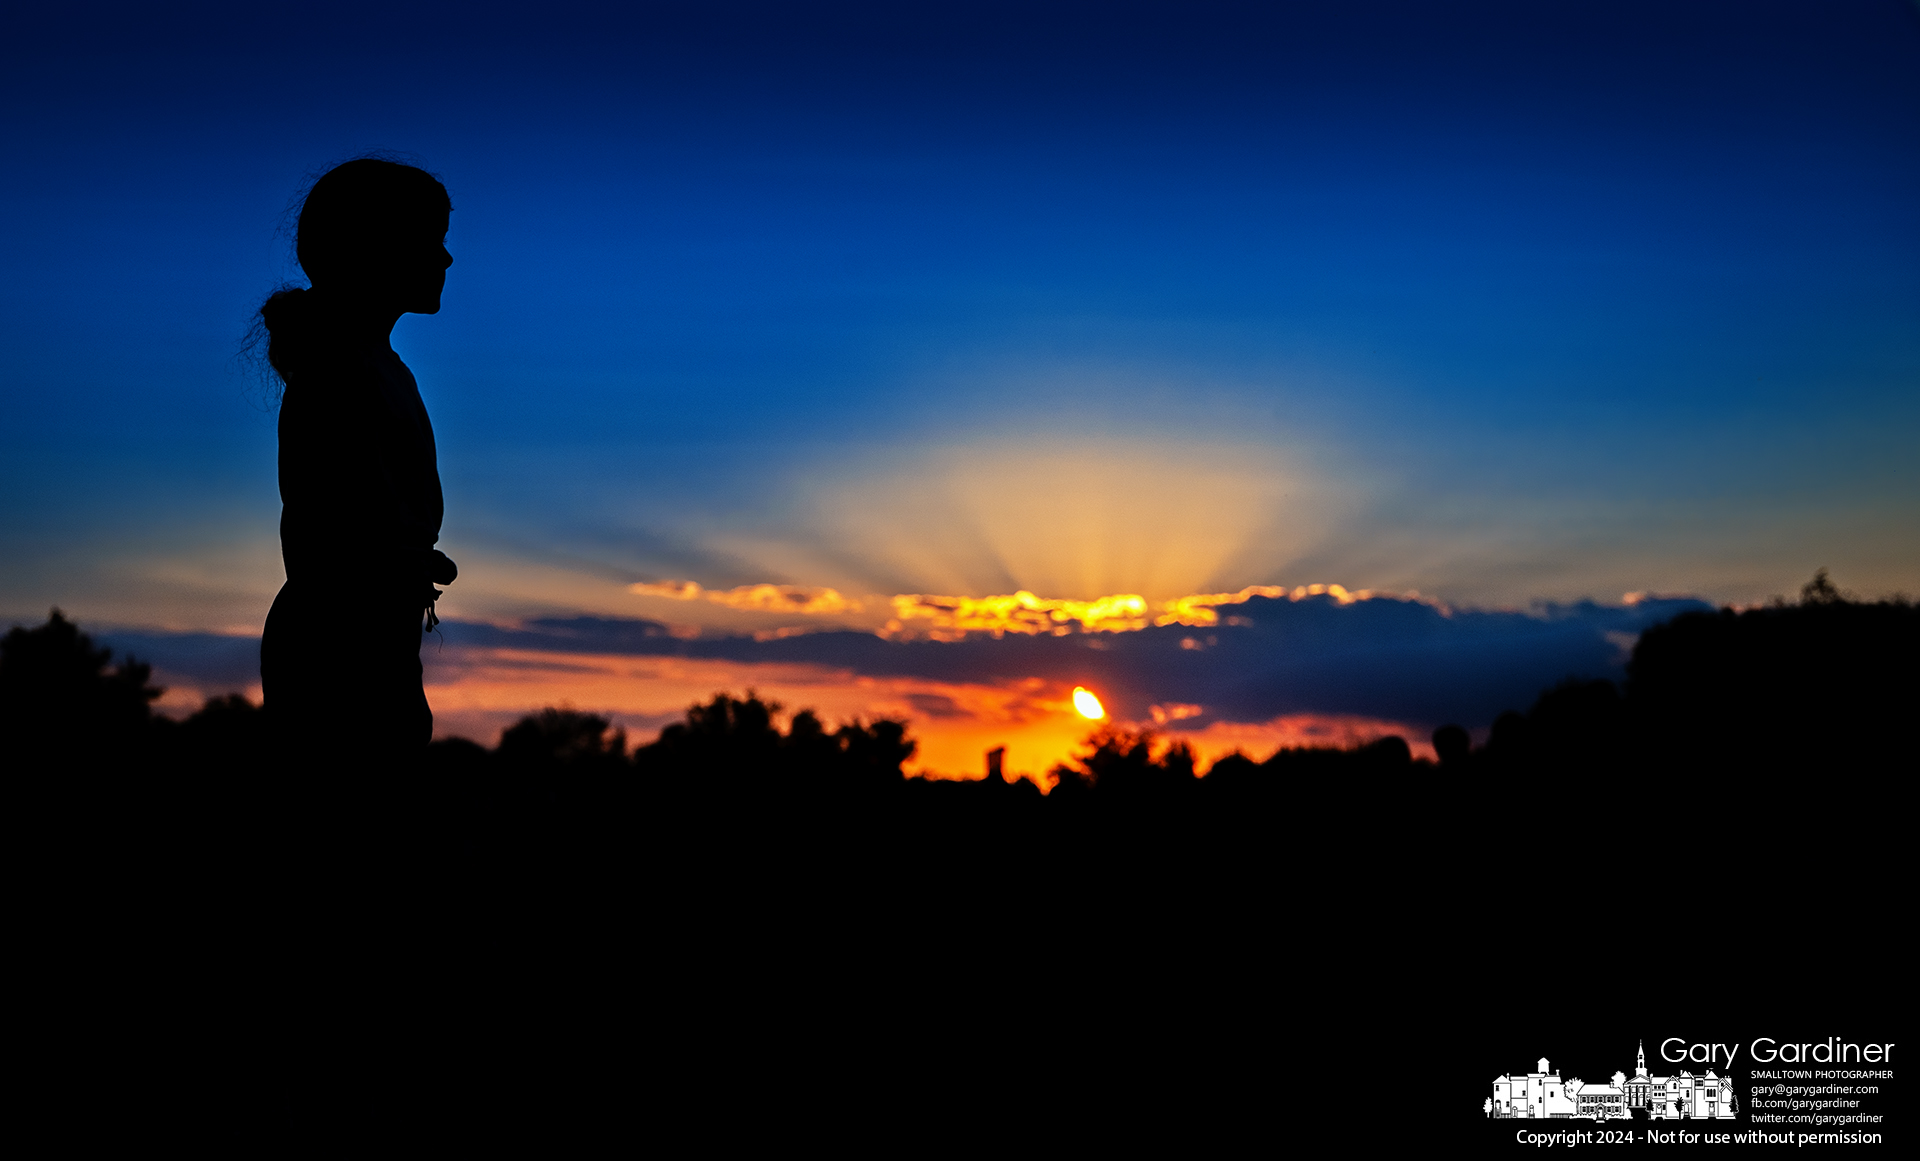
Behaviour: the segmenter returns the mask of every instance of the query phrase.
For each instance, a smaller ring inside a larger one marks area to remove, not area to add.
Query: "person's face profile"
[[[406,313],[434,314],[440,311],[447,270],[454,261],[444,242],[449,223],[445,216],[440,216],[410,235],[405,246],[398,250],[392,281],[400,309]]]
[[[377,312],[434,314],[439,312],[446,273],[453,259],[444,242],[450,220],[446,214],[417,216],[392,223],[386,229],[364,235],[357,253],[325,282]]]

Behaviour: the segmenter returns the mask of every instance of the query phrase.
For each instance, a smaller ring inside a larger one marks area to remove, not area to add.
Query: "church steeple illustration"
[[[1608,1084],[1588,1083],[1576,1078],[1562,1079],[1546,1058],[1540,1058],[1533,1073],[1503,1075],[1494,1079],[1491,1099],[1483,1103],[1483,1112],[1494,1119],[1529,1119],[1574,1118],[1598,1121],[1631,1119],[1638,1109],[1648,1120],[1729,1120],[1737,1117],[1738,1102],[1731,1077],[1716,1076],[1712,1071],[1700,1078],[1684,1071],[1675,1076],[1650,1076],[1642,1039],[1637,1048],[1635,1075],[1630,1079],[1616,1070]]]

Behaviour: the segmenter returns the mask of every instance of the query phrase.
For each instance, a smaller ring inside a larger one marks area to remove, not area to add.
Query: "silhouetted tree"
[[[1387,735],[1360,747],[1358,751],[1370,769],[1380,772],[1403,772],[1412,762],[1411,748],[1404,738],[1397,735]]]
[[[1087,786],[1115,795],[1133,795],[1143,792],[1152,781],[1151,772],[1155,764],[1151,752],[1153,736],[1149,731],[1132,731],[1115,727],[1104,727],[1086,739],[1092,750],[1076,759],[1080,776]]]
[[[569,772],[611,771],[625,767],[626,741],[624,729],[613,728],[609,718],[570,709],[550,707],[522,719],[503,733],[497,753],[501,764],[508,769],[525,772],[565,770]]]
[[[1238,749],[1214,762],[1205,777],[1216,785],[1239,781],[1257,774],[1261,765]]]
[[[1798,605],[1778,603],[1762,608],[1684,614],[1643,633],[1628,665],[1626,700],[1638,762],[1675,769],[1837,773],[1914,769],[1906,728],[1920,702],[1920,610],[1901,597],[1869,603],[1847,599],[1821,569],[1804,588]]]
[[[813,711],[795,713],[784,736],[775,722],[780,704],[762,700],[750,689],[745,699],[717,693],[708,703],[691,706],[684,721],[667,726],[654,743],[636,749],[633,764],[647,784],[683,802],[758,804],[785,811],[813,804],[843,812],[854,799],[870,799],[902,784],[902,765],[916,749],[902,722],[849,723],[829,732]]]
[[[852,785],[868,789],[887,789],[898,785],[903,777],[902,766],[916,751],[917,743],[907,737],[906,723],[881,719],[867,726],[856,722],[845,725],[834,734],[838,759],[836,765],[842,777]]]
[[[1469,733],[1463,728],[1454,724],[1439,726],[1432,734],[1432,743],[1443,769],[1453,771],[1464,768],[1471,755],[1471,743]]]
[[[1081,791],[1097,791],[1104,801],[1162,799],[1190,791],[1197,777],[1195,754],[1185,741],[1175,741],[1157,756],[1153,753],[1158,738],[1150,731],[1106,726],[1089,735],[1084,744],[1090,749],[1076,758],[1074,766],[1055,766],[1056,796],[1064,787],[1069,798]]]
[[[152,668],[129,657],[117,667],[110,666],[111,650],[98,648],[55,608],[46,624],[31,630],[15,625],[0,643],[0,760],[21,773],[50,768],[109,765],[129,760],[149,739],[153,719],[151,705],[164,691],[148,684]]]
[[[1503,714],[1496,722],[1486,753],[1493,766],[1505,770],[1548,770],[1571,773],[1595,773],[1616,768],[1624,757],[1626,744],[1624,709],[1617,689],[1610,680],[1585,681],[1570,679],[1543,693],[1525,716]]]
[[[1842,602],[1847,599],[1831,581],[1829,577],[1828,569],[1821,567],[1807,584],[1803,585],[1800,592],[1802,604],[1830,604]]]
[[[263,710],[239,692],[208,699],[201,709],[165,732],[165,750],[178,768],[207,773],[250,774],[267,777],[278,772],[279,764],[274,761],[274,739]]]
[[[778,703],[761,701],[751,689],[745,699],[736,699],[726,694],[716,694],[709,703],[690,707],[684,721],[666,726],[654,743],[637,750],[634,761],[644,773],[677,778],[723,779],[742,782],[761,782],[770,778],[782,742],[773,720],[780,707]]]

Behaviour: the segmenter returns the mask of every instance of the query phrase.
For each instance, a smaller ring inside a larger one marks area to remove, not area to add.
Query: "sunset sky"
[[[445,310],[394,333],[433,413],[448,504],[441,545],[462,567],[425,655],[439,729],[489,741],[520,712],[565,700],[648,735],[698,697],[750,687],[829,717],[911,716],[925,769],[977,772],[981,750],[1004,740],[1012,769],[1043,770],[1087,731],[1070,691],[1095,688],[1118,720],[1187,735],[1211,753],[1486,724],[1565,675],[1613,676],[1639,630],[1681,608],[1789,595],[1819,567],[1866,596],[1920,588],[1920,21],[1910,2],[1636,4],[662,5],[330,5],[331,25],[276,6],[75,5],[10,15],[1,42],[0,625],[38,623],[51,605],[159,666],[173,713],[230,688],[257,691],[257,633],[280,581],[272,403],[236,354],[252,308],[297,271],[283,227],[291,198],[325,166],[375,148],[406,152],[445,180],[454,201]]]

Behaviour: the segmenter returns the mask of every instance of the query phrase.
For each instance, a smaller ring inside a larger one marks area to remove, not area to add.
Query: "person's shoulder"
[[[377,372],[388,379],[402,384],[409,388],[417,388],[417,383],[411,370],[399,354],[389,349],[384,349],[373,356],[372,363]]]
[[[280,406],[281,425],[283,430],[289,422],[305,424],[358,421],[369,409],[380,407],[385,390],[381,373],[364,358],[343,358],[310,365],[287,379]]]
[[[289,386],[290,392],[296,384],[314,401],[341,401],[378,392],[386,371],[377,352],[338,347],[311,360],[298,370]]]

